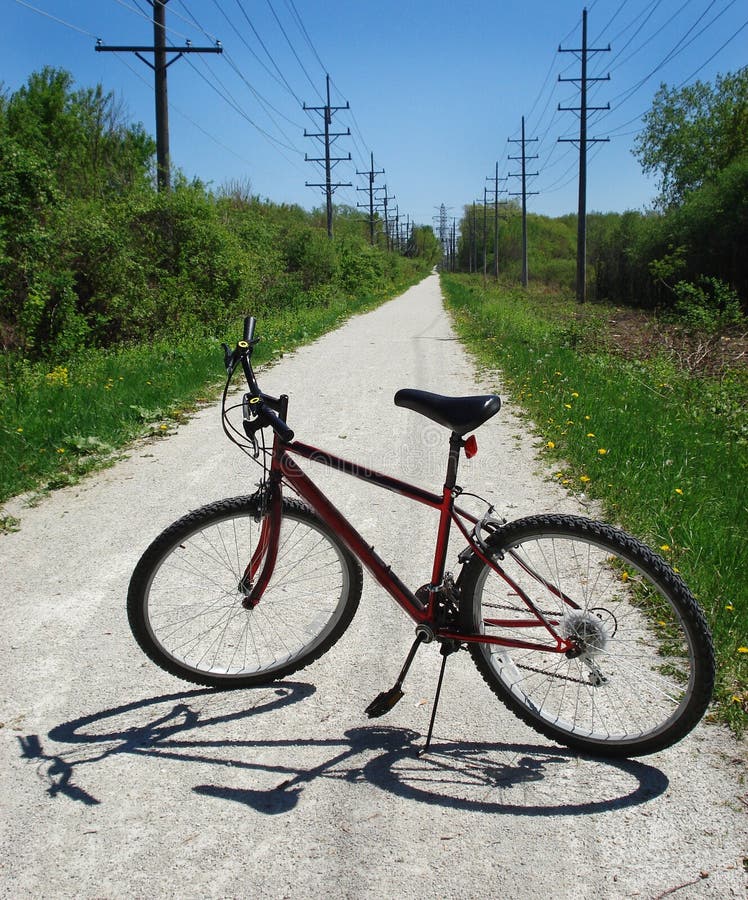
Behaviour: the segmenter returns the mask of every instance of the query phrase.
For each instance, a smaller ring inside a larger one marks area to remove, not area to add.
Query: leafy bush
[[[740,301],[735,291],[718,278],[702,276],[697,284],[686,281],[680,281],[675,284],[673,289],[676,299],[674,310],[675,315],[693,329],[714,333],[741,322],[743,318]]]

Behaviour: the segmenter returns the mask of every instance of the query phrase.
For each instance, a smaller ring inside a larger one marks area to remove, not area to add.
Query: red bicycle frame
[[[242,579],[246,590],[245,606],[252,607],[259,603],[273,572],[276,561],[282,513],[280,483],[285,482],[312,507],[322,520],[343,542],[377,581],[417,624],[431,626],[437,638],[465,643],[483,643],[562,654],[573,649],[573,644],[557,632],[558,621],[547,618],[526,593],[478,543],[466,523],[476,525],[479,519],[454,505],[459,492],[455,487],[459,454],[465,443],[454,433],[451,439],[447,474],[441,496],[396,478],[369,469],[299,441],[283,442],[276,435],[273,443],[268,510],[263,519],[258,545]],[[292,458],[292,454],[321,464],[440,511],[428,602],[424,602],[410,590]],[[437,627],[437,589],[443,582],[451,523],[456,525],[478,557],[503,579],[527,606],[535,618],[518,620],[485,619],[485,624],[509,628],[543,627],[553,639],[554,645],[478,633],[467,633],[451,628]],[[577,604],[525,567],[526,571],[570,606],[577,608]]]

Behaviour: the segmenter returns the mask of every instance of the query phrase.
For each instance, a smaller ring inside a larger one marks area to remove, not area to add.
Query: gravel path
[[[703,724],[679,746],[636,762],[605,763],[577,758],[533,733],[497,703],[463,653],[451,660],[430,757],[419,759],[412,753],[426,731],[440,655],[433,646],[422,650],[406,683],[406,696],[390,715],[373,723],[362,714],[370,699],[393,682],[412,638],[411,624],[367,576],[361,610],[339,645],[312,667],[273,687],[223,694],[194,688],[170,677],[144,659],[128,632],[124,604],[129,575],[146,544],[174,518],[213,499],[249,492],[257,478],[252,466],[222,435],[216,407],[205,409],[168,439],[137,446],[126,460],[72,488],[58,491],[33,510],[10,504],[22,530],[0,538],[2,604],[0,634],[4,665],[0,736],[3,789],[0,795],[0,884],[2,897],[162,897],[484,898],[508,891],[516,897],[745,897],[745,748],[718,727]],[[447,432],[391,402],[397,388],[409,386],[459,395],[497,385],[479,382],[442,309],[437,277],[432,276],[397,299],[262,371],[259,382],[270,393],[290,393],[289,421],[299,438],[438,490],[443,480]],[[461,483],[495,499],[499,512],[512,518],[532,512],[579,511],[579,505],[541,475],[533,439],[508,405],[478,432],[479,455],[461,470]],[[434,517],[396,496],[339,476],[311,471],[405,581],[415,587],[428,579]]]

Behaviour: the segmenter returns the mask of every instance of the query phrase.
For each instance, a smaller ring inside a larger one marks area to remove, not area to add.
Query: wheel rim
[[[260,536],[260,525],[250,513],[233,511],[190,532],[165,553],[146,588],[145,626],[151,637],[168,659],[191,671],[226,679],[282,670],[317,648],[331,633],[344,612],[350,585],[348,569],[341,551],[313,521],[284,513],[275,570],[265,593],[254,610],[244,610],[239,582]]]
[[[551,729],[594,744],[634,744],[660,735],[679,719],[693,694],[695,674],[695,655],[690,632],[659,582],[642,563],[620,549],[580,537],[547,533],[519,538],[503,556],[499,564],[562,635],[578,643],[581,653],[572,659],[568,655],[482,644],[479,652],[508,695],[527,715],[546,724]],[[476,613],[482,632],[499,636],[540,642],[552,648],[556,643],[545,628],[509,628],[490,624],[500,620],[528,620],[528,608],[513,589],[484,566],[476,583]],[[579,608],[573,608],[558,595],[571,599]]]

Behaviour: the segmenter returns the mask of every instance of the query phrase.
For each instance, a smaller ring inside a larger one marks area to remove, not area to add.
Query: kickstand
[[[442,660],[432,712],[427,737],[424,745],[418,753],[418,755],[422,755],[428,752],[430,746],[443,680],[447,659],[450,654],[457,648],[445,642],[441,647]]]
[[[402,689],[403,682],[418,649],[420,645],[425,639],[424,634],[418,633],[414,641],[396,682],[392,688],[379,694],[369,705],[365,711],[369,718],[381,717],[391,710],[404,695]]]

